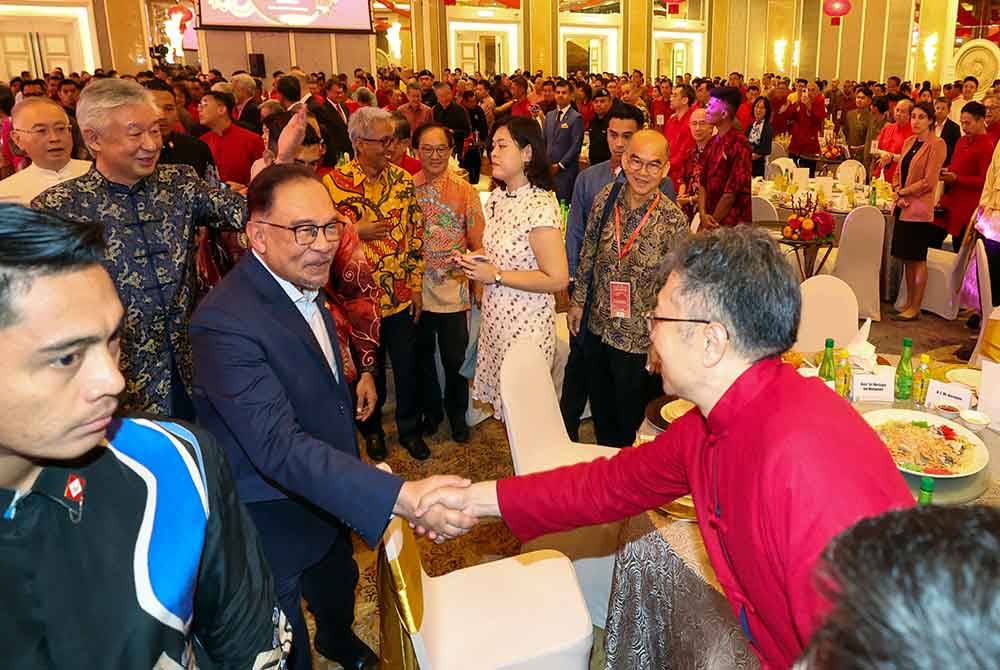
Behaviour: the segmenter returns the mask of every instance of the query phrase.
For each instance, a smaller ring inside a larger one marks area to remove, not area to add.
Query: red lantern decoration
[[[671,3],[667,5],[668,14],[675,15],[680,13],[680,5],[675,3]]]
[[[831,17],[831,25],[836,26],[840,25],[840,17],[844,16],[850,12],[851,6],[849,0],[824,0],[823,7],[824,14]]]

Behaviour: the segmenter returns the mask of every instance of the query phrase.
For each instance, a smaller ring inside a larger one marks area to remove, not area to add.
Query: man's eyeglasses
[[[447,156],[451,151],[451,147],[444,145],[435,146],[421,145],[418,150],[421,154],[429,156]]]
[[[641,171],[650,174],[654,174],[660,171],[663,167],[663,163],[659,161],[655,161],[647,162],[635,156],[631,156],[629,159],[629,165],[632,171],[637,172]]]
[[[300,225],[292,227],[284,226],[261,220],[255,220],[253,222],[290,231],[292,232],[296,243],[302,246],[309,246],[313,244],[317,238],[321,228],[327,242],[339,242],[340,238],[340,234],[339,223],[335,222],[320,226],[313,224]]]
[[[358,138],[365,142],[379,144],[384,149],[388,148],[394,141],[396,139],[392,136],[389,136],[381,138],[368,138],[364,137]]]
[[[654,322],[696,323],[709,324],[713,322],[707,319],[689,318],[676,318],[659,316],[650,311],[643,314],[647,326],[647,330],[651,333]]]

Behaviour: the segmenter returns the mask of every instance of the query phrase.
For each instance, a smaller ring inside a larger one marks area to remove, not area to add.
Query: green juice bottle
[[[825,348],[822,360],[819,369],[819,377],[825,381],[834,381],[836,374],[834,358],[834,340],[828,337],[825,342]]]
[[[895,400],[909,400],[912,394],[913,382],[912,351],[912,340],[909,338],[904,338],[902,355],[896,371],[895,382]]]

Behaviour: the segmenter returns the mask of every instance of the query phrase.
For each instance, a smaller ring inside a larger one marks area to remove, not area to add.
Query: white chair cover
[[[844,222],[838,247],[832,250],[821,272],[841,279],[851,287],[857,299],[860,318],[871,318],[876,321],[880,320],[880,296],[879,283],[885,227],[885,219],[878,207],[862,206],[851,211]],[[822,252],[817,255],[816,263],[820,260]]]
[[[767,174],[768,179],[773,179],[775,174],[783,170],[794,172],[795,168],[797,167],[792,159],[787,157],[781,157],[774,160],[768,165]]]
[[[979,367],[982,358],[981,347],[986,330],[987,322],[994,309],[989,265],[983,240],[978,239],[975,246],[977,279],[979,289],[981,322],[980,330],[975,347],[973,355],[970,360],[970,365]]]
[[[690,234],[696,234],[700,227],[700,213],[696,213],[693,218],[690,224]]]
[[[544,356],[537,346],[527,341],[514,343],[507,352],[501,368],[501,391],[504,417],[515,473],[520,475],[615,455],[619,449],[571,442],[566,432]],[[567,555],[573,562],[593,623],[601,628],[605,625],[620,524],[616,522],[545,536],[524,545],[522,551],[550,548]]]
[[[420,580],[420,588],[406,588],[408,599],[422,606],[418,630],[408,633],[421,670],[466,670],[471,667],[528,670],[584,670],[588,668],[593,638],[592,626],[570,560],[554,551],[536,551],[455,571],[432,579],[419,566],[419,576],[409,572],[406,577]],[[390,563],[410,565],[412,560],[419,561],[419,552],[413,540],[405,541],[403,521],[397,516],[390,523],[383,537],[387,558]],[[406,556],[400,561],[403,551],[415,553]]]
[[[841,347],[846,346],[854,338],[858,331],[858,303],[851,287],[842,280],[829,275],[816,275],[803,282],[800,287],[802,299],[801,316],[795,350],[803,352],[814,352],[824,349],[826,338],[833,338],[836,346]]]
[[[839,165],[836,172],[837,180],[842,183],[846,183],[850,182],[857,183],[865,183],[867,174],[864,165],[859,161],[852,159],[848,159]]]
[[[787,152],[786,147],[776,142],[772,142],[772,150],[769,156],[769,161],[773,161],[776,159],[783,157],[787,157]]]
[[[752,212],[752,220],[754,223],[763,222],[771,222],[778,221],[778,214],[773,204],[765,198],[759,196],[755,196],[751,198]]]
[[[955,253],[933,248],[928,250],[927,267],[927,282],[921,308],[934,313],[948,320],[954,320],[957,316],[961,303],[960,294],[965,273],[974,248],[972,237],[968,236],[958,253]],[[897,310],[901,310],[908,304],[905,276],[900,279],[900,288],[895,306]],[[897,224],[894,234],[905,234]]]

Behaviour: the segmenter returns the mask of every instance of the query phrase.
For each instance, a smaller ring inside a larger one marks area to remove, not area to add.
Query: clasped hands
[[[452,475],[434,475],[425,479],[411,482],[404,482],[393,512],[407,519],[418,535],[424,535],[438,544],[465,534],[475,526],[481,517],[491,515],[488,506],[476,505],[473,495],[475,490],[490,483],[477,484],[474,488],[470,480]]]

